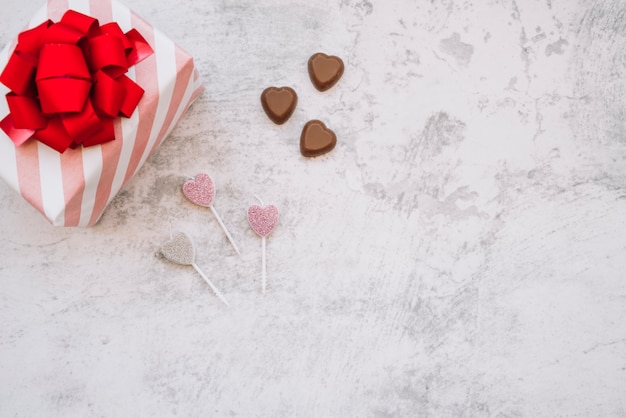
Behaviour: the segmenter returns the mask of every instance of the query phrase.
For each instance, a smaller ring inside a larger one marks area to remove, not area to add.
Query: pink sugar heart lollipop
[[[279,211],[277,207],[273,205],[265,206],[260,198],[256,197],[261,204],[261,206],[257,205],[250,206],[247,213],[248,220],[251,227],[262,239],[262,293],[265,295],[267,278],[266,267],[266,238],[274,229],[278,223],[279,215]]]
[[[191,202],[203,207],[211,207],[215,196],[215,189],[214,182],[208,174],[200,173],[193,178],[187,181],[183,185],[183,193]]]
[[[248,218],[251,228],[262,237],[265,237],[269,235],[275,227],[278,221],[279,216],[279,212],[277,207],[273,205],[263,206],[253,205],[248,208]]]
[[[213,201],[215,197],[215,189],[214,182],[208,174],[204,173],[200,173],[193,178],[186,181],[182,187],[183,193],[188,200],[197,205],[210,208],[229,241],[237,253],[239,255],[241,255],[231,235],[213,206]]]
[[[182,265],[190,265],[196,270],[209,286],[218,298],[227,306],[230,306],[223,295],[200,269],[195,262],[195,246],[190,236],[184,232],[180,231],[171,235],[170,239],[160,247],[160,251],[163,256],[170,261]]]

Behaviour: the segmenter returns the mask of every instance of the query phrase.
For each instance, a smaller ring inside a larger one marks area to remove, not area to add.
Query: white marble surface
[[[324,0],[316,1],[125,1],[132,8],[192,53],[208,89],[156,154],[114,200],[97,226],[87,229],[54,228],[0,181],[0,417],[174,416],[325,417],[626,417],[626,2],[616,0],[388,1]],[[192,269],[167,263],[156,250],[168,238],[168,219],[176,226],[190,230],[200,250],[197,260],[233,305],[226,310]],[[282,210],[281,223],[268,242],[268,294],[260,295],[260,240],[248,227],[245,211],[256,193]],[[216,206],[243,252],[236,257],[210,212],[185,201],[180,186],[185,177],[207,170],[217,182]],[[343,78],[332,90],[320,94],[311,85],[305,68],[308,57],[318,50],[343,57],[347,67]],[[294,116],[283,126],[272,125],[258,102],[261,91],[270,85],[291,85],[301,98]],[[298,138],[306,120],[320,118],[338,134],[338,147],[327,156],[308,160],[299,155]],[[0,23],[0,43],[5,45],[42,3],[31,0],[4,0]]]

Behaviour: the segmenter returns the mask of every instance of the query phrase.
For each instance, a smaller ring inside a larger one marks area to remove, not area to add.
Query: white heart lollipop
[[[170,261],[182,265],[191,265],[200,275],[210,287],[217,297],[227,306],[230,306],[223,295],[200,269],[195,262],[195,246],[190,236],[184,232],[178,231],[172,235],[170,239],[160,247],[160,251],[163,256]]]

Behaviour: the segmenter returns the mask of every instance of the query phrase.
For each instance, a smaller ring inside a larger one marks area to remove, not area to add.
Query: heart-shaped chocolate
[[[160,251],[165,258],[175,263],[183,265],[193,265],[195,261],[195,248],[192,239],[184,232],[176,232],[171,239],[161,246]]]
[[[297,104],[297,94],[291,87],[268,87],[261,93],[261,101],[263,109],[269,118],[275,123],[279,125],[287,121],[293,113]]]
[[[210,175],[201,172],[192,179],[185,182],[182,187],[184,195],[192,202],[200,206],[209,207],[211,206],[215,196],[215,187]]]
[[[314,86],[320,91],[326,91],[336,84],[338,80],[342,77],[344,70],[344,63],[338,56],[330,56],[323,53],[316,53],[309,58],[308,65],[308,70],[310,78]]]
[[[318,120],[311,120],[304,125],[301,135],[300,142],[300,150],[302,155],[308,157],[315,157],[330,152],[335,146],[337,141],[335,133],[326,127],[324,123]]]
[[[277,224],[279,217],[279,213],[278,208],[274,205],[263,206],[253,205],[248,208],[248,220],[251,227],[256,233],[263,237],[265,237],[270,234]]]

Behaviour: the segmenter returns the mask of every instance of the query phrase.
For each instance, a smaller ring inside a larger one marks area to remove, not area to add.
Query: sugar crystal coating
[[[182,265],[192,265],[195,260],[195,248],[192,239],[185,232],[176,232],[171,239],[161,246],[160,251],[164,257],[173,262]]]
[[[200,173],[190,180],[186,181],[183,185],[183,194],[192,202],[200,206],[209,207],[211,206],[215,196],[215,186],[210,176],[204,173]]]
[[[248,218],[251,228],[258,234],[263,237],[265,237],[270,234],[277,224],[279,217],[279,212],[277,207],[273,205],[264,206],[252,205],[248,210]]]

